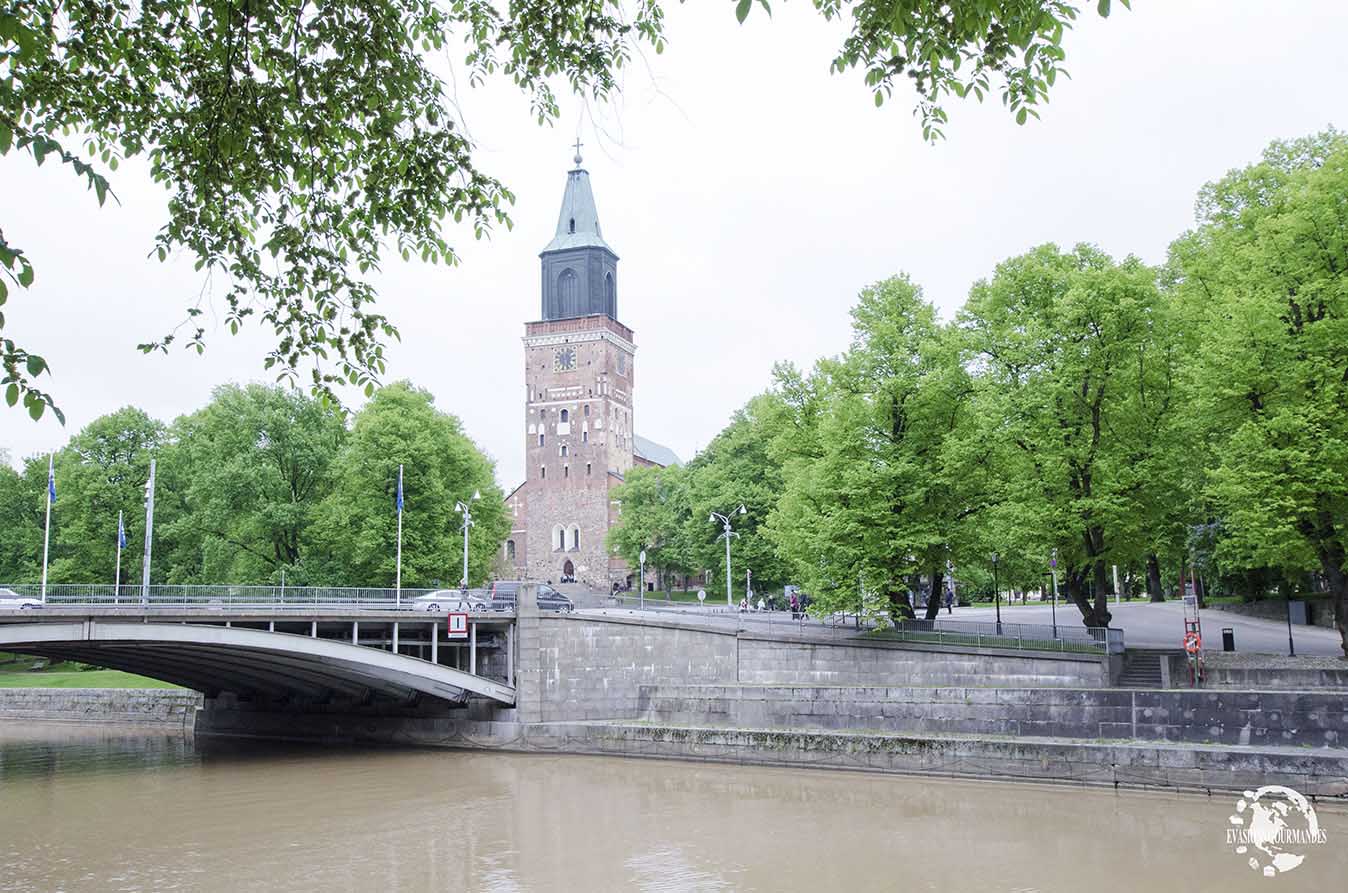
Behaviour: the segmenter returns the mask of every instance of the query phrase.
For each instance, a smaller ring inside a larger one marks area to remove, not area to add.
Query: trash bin
[[[1224,652],[1235,652],[1234,633],[1233,628],[1222,628],[1222,643]]]

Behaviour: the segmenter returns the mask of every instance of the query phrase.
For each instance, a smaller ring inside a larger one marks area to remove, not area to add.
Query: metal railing
[[[909,620],[874,633],[874,637],[886,640],[980,647],[1009,647],[1018,649],[1107,654],[1122,654],[1124,650],[1123,629],[1061,625],[1012,623],[989,621]]]
[[[312,587],[253,585],[190,585],[152,584],[144,595],[140,585],[132,584],[115,587],[110,584],[48,584],[46,588],[46,605],[53,607],[71,606],[124,607],[128,609],[155,608],[221,609],[230,608],[358,608],[364,610],[414,610],[416,598],[444,591],[446,599],[456,599],[461,595],[457,589],[437,590],[403,588],[400,593],[393,588],[356,587]],[[41,586],[37,584],[0,584],[0,597],[8,590],[19,596],[36,599],[41,597]],[[476,601],[490,602],[489,592],[469,589],[470,596]]]
[[[1124,649],[1123,629],[1089,628],[1081,626],[946,620],[910,620],[894,626],[875,617],[839,612],[820,617],[804,615],[793,617],[789,611],[739,611],[721,604],[705,605],[647,597],[643,603],[638,596],[623,594],[608,599],[611,606],[655,613],[726,619],[726,615],[734,615],[737,630],[826,634],[830,637],[864,635],[882,640],[983,648],[997,648],[1102,654],[1122,654]]]

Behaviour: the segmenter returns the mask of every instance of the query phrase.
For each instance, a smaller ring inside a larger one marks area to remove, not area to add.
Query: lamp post
[[[1052,580],[1052,605],[1051,612],[1053,631],[1053,638],[1057,639],[1056,618],[1056,608],[1057,592],[1056,561],[1057,551],[1055,547],[1052,551],[1050,563]]]
[[[640,575],[639,586],[639,605],[641,610],[644,610],[644,598],[645,588],[644,569],[647,558],[647,551],[643,548],[639,554]]]
[[[725,577],[727,589],[727,605],[733,608],[731,565],[730,544],[731,538],[738,535],[733,531],[731,518],[735,515],[747,515],[747,509],[742,503],[737,509],[726,515],[715,512],[710,513],[709,522],[714,523],[720,522],[723,526],[723,531],[721,535],[725,540],[726,545],[725,564]]]
[[[1000,596],[998,582],[998,568],[999,556],[995,551],[991,556],[994,578],[994,594],[996,617],[997,634],[1002,635],[1002,623],[1000,615]]]
[[[466,591],[468,587],[469,530],[475,523],[472,518],[470,504],[481,499],[480,492],[476,490],[469,501],[456,501],[455,510],[462,514],[463,548],[463,568],[461,582],[461,589]]]

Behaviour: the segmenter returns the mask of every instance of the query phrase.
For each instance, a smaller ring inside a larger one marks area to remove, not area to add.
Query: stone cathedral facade
[[[578,154],[568,176],[554,239],[541,252],[541,319],[526,323],[523,341],[525,366],[524,442],[527,479],[506,498],[513,520],[511,533],[504,546],[504,560],[521,579],[558,582],[569,577],[602,589],[629,582],[629,567],[606,546],[607,533],[622,511],[612,492],[634,465],[664,466],[679,461],[670,450],[636,435],[634,426],[635,340],[633,331],[618,320],[618,257],[602,236],[590,180]]]

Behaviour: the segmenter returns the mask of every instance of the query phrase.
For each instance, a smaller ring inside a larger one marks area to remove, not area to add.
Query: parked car
[[[456,589],[441,589],[415,598],[412,602],[412,610],[427,612],[473,612],[487,609],[487,601],[479,594]]]
[[[12,590],[5,588],[0,588],[0,610],[18,610],[39,609],[43,607],[43,603],[39,600],[34,598],[21,596]]]
[[[496,611],[513,611],[516,606],[518,591],[523,581],[497,581],[491,586],[490,609]],[[537,590],[537,604],[540,610],[549,610],[558,612],[569,613],[574,610],[574,604],[570,598],[546,584],[539,584]]]

